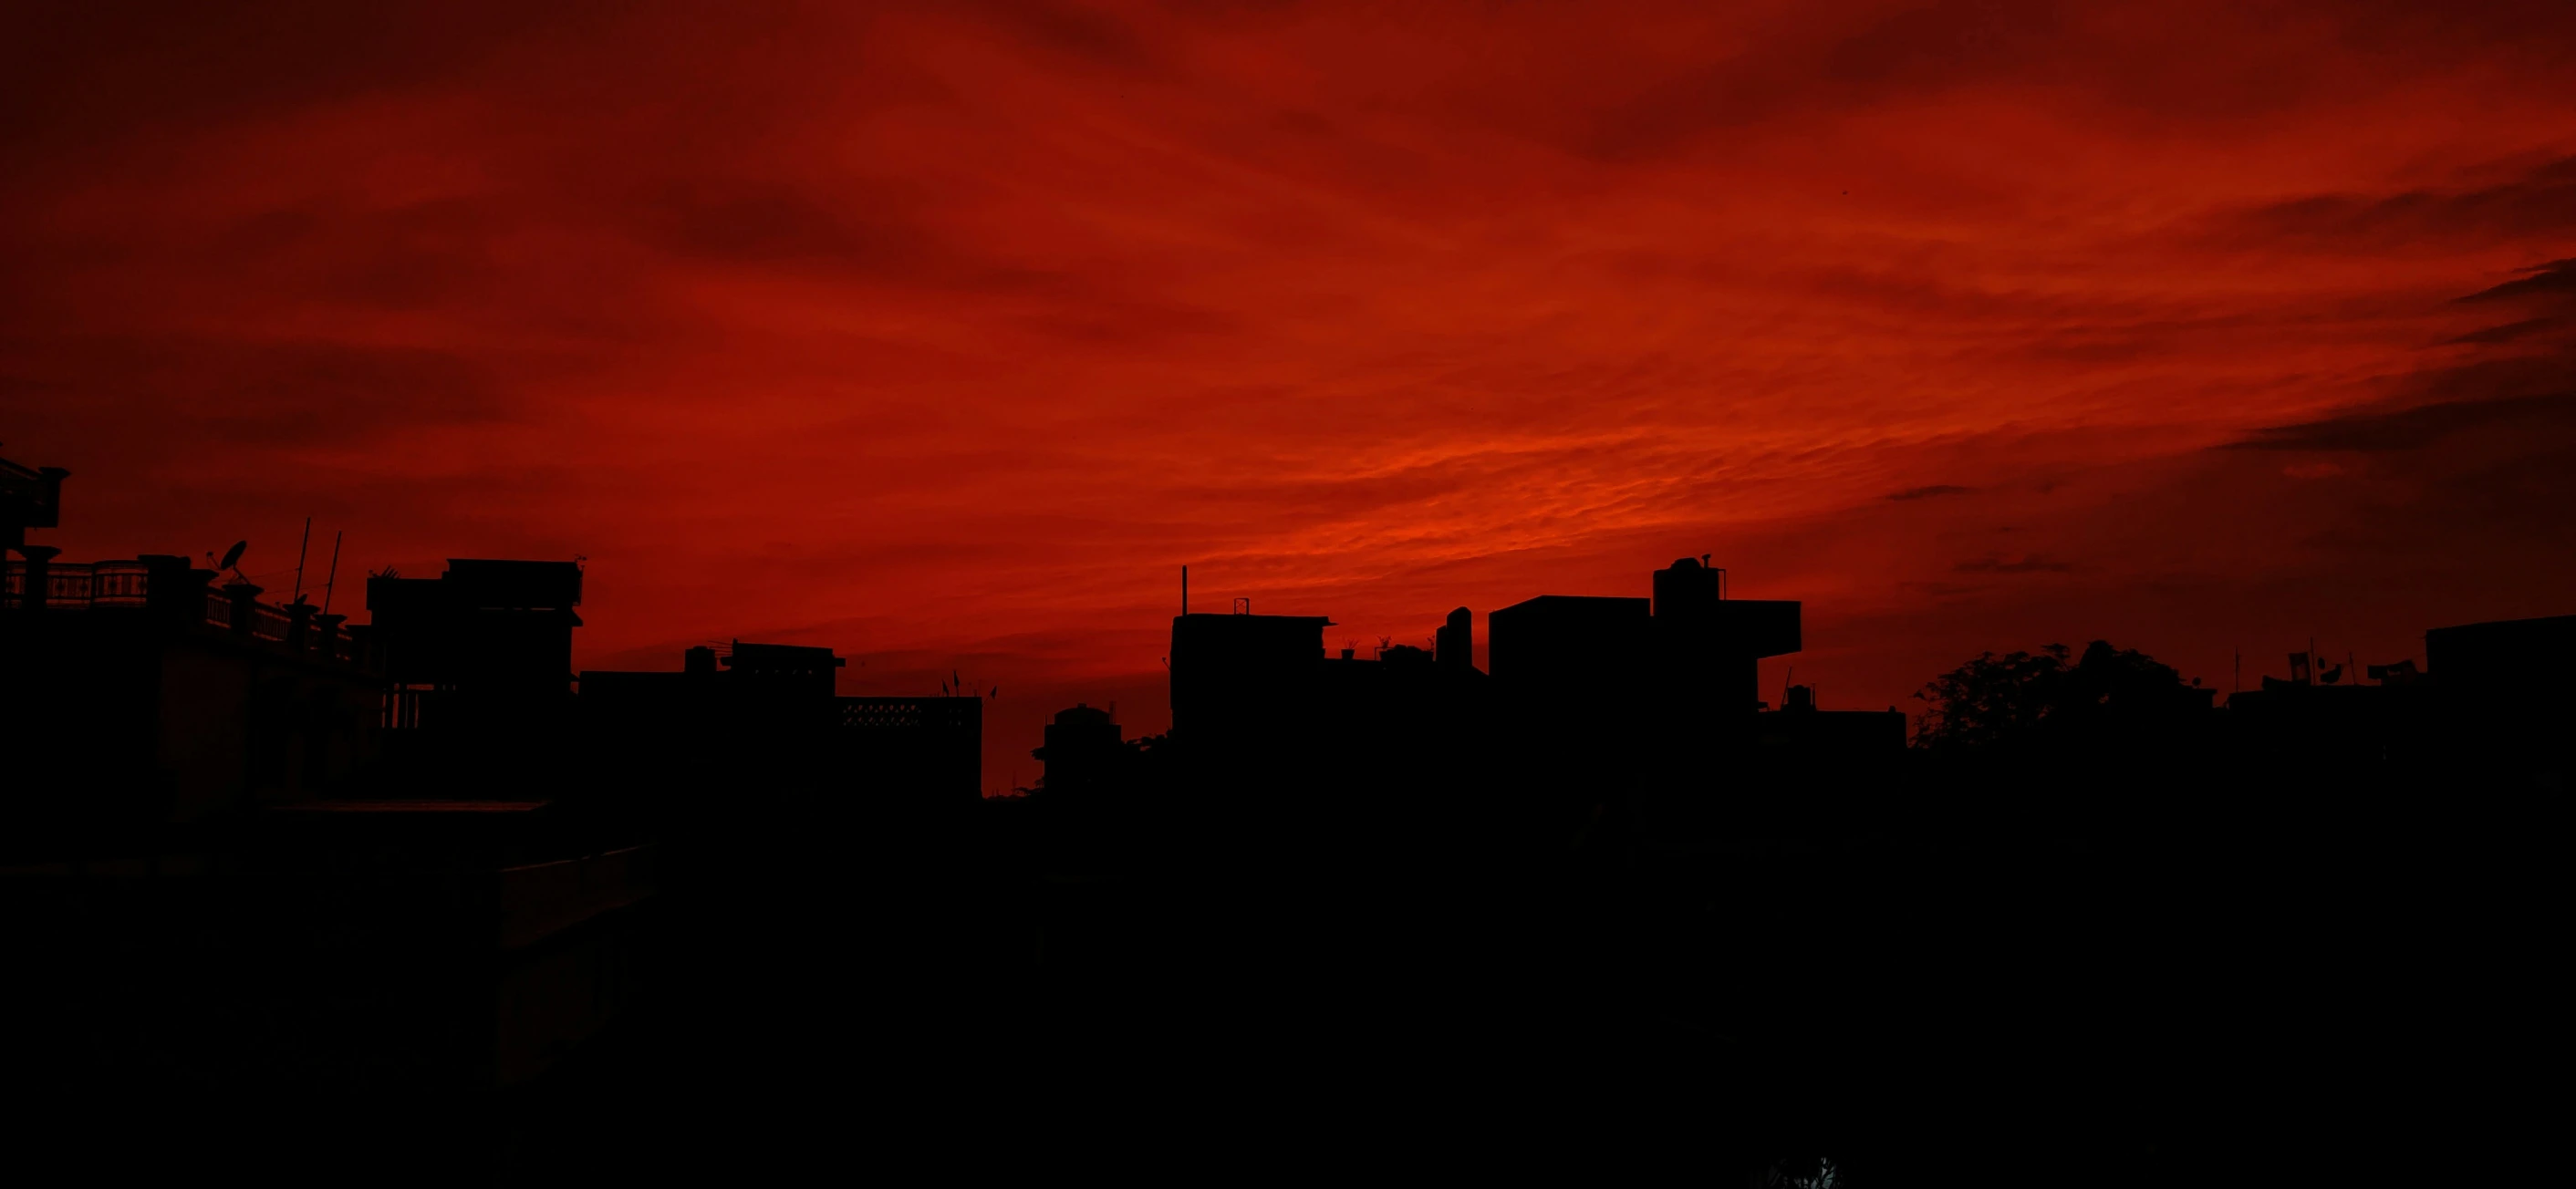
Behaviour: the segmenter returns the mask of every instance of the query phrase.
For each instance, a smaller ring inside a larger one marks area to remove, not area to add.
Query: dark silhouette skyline
[[[1170,619],[1171,729],[1133,739],[1107,706],[1057,711],[1020,796],[985,797],[983,694],[846,698],[833,649],[742,641],[687,648],[672,671],[570,671],[587,575],[574,563],[456,558],[436,577],[371,576],[361,624],[168,554],[76,564],[19,542],[0,611],[13,761],[0,788],[0,895],[34,970],[11,991],[29,1068],[70,1086],[120,1085],[156,1104],[205,1093],[406,1102],[350,1137],[380,1153],[435,1117],[456,1179],[551,1177],[610,1134],[620,1167],[716,1167],[732,1132],[775,1114],[822,1070],[906,1099],[881,1121],[913,1135],[1094,1133],[1139,1108],[1176,1120],[1317,1086],[1362,1111],[1647,1128],[1638,1151],[1735,1179],[1828,1159],[1852,1183],[1914,1183],[1965,1166],[2004,1183],[2168,1183],[2222,1158],[2254,1179],[2356,1164],[2315,1149],[2404,1126],[2365,1163],[2436,1170],[2472,1115],[2522,1109],[2442,1036],[2455,1027],[2508,1046],[2550,998],[2519,939],[2551,919],[2540,831],[2567,779],[2576,616],[2434,628],[2422,663],[2321,668],[2227,696],[2112,642],[1978,656],[1924,687],[1925,714],[1822,707],[1812,686],[1759,689],[1759,661],[1808,648],[1798,601],[1731,599],[1725,570],[1688,556],[1639,579],[1648,597],[1535,596],[1490,612],[1484,669],[1471,607],[1452,609],[1416,644],[1329,645],[1330,616],[1187,611]],[[59,521],[61,475],[8,464],[12,520]],[[1046,1104],[1017,1122],[954,1113],[1004,1087]],[[1085,1076],[1148,1088],[1122,1106],[1060,1095]],[[2314,1117],[2269,1118],[2285,1094]]]
[[[2576,539],[2576,5],[2468,0],[2065,3],[1178,4],[1131,0],[764,5],[124,1],[0,6],[0,725],[0,1062],[18,1093],[13,1171],[378,1184],[744,1183],[921,1174],[967,1180],[1432,1179],[1749,1185],[2530,1183],[2555,1172],[2556,975]]]

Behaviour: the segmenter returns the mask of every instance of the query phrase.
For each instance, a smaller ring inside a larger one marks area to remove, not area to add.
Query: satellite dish
[[[234,569],[248,546],[246,541],[238,541],[226,551],[218,565],[218,570],[229,570]]]

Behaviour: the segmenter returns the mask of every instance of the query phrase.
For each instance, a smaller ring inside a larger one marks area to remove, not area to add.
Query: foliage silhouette
[[[1916,729],[1914,745],[1936,751],[2009,749],[2068,742],[2075,736],[2093,737],[2108,728],[2152,718],[2183,703],[2195,692],[2174,669],[2135,649],[2118,649],[2098,639],[2070,664],[2071,649],[2062,644],[2047,644],[2039,652],[1985,653],[1930,682],[1913,696],[1931,705]]]

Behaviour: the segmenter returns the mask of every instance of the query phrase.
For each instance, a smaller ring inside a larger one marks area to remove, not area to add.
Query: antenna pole
[[[336,565],[340,552],[344,531],[335,531],[334,548],[326,582],[326,593],[322,613],[328,615],[332,597],[336,584]]]
[[[309,553],[310,530],[312,517],[308,516],[304,526],[302,542],[299,547],[299,560],[296,572],[295,601],[300,603],[303,599],[303,585],[306,559]]]

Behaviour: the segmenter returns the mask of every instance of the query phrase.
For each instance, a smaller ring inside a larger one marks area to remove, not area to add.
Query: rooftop
[[[510,801],[448,801],[424,800],[321,801],[279,806],[272,812],[289,813],[368,814],[502,814],[533,812],[552,803],[545,801],[524,802]]]

